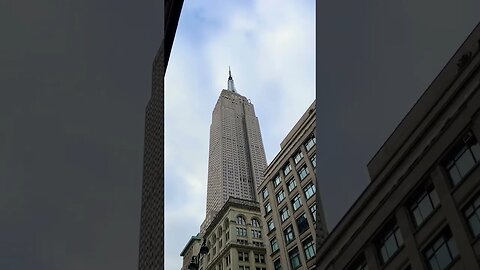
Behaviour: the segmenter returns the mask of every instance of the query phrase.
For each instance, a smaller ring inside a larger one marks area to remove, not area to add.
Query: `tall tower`
[[[267,164],[258,120],[255,113],[253,104],[245,97],[236,92],[230,69],[227,85],[227,89],[223,89],[212,113],[212,123],[210,127],[210,137],[207,194],[206,218],[201,227],[202,233],[230,196],[242,199],[257,201],[256,188],[263,180],[263,174]]]

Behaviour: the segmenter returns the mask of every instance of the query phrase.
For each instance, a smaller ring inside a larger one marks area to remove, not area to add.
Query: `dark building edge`
[[[152,67],[152,88],[151,97],[146,107],[145,124],[145,131],[143,171],[139,245],[138,266],[138,270],[164,269],[164,164],[164,78],[170,55],[183,4],[183,0],[166,0],[161,2],[163,3],[163,29],[160,47],[155,56]]]

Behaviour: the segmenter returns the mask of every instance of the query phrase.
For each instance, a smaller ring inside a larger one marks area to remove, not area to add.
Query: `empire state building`
[[[201,232],[203,232],[230,196],[247,200],[257,201],[256,188],[263,181],[263,174],[267,164],[258,119],[255,114],[254,106],[247,98],[237,93],[232,76],[229,69],[228,88],[222,90],[212,114],[212,122],[210,128],[209,157],[208,172],[206,218],[201,227]]]

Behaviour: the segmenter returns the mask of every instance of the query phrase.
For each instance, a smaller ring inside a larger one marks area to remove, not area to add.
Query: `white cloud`
[[[179,254],[190,237],[197,233],[205,213],[209,131],[212,111],[221,89],[226,87],[228,65],[232,65],[232,71],[238,92],[252,100],[259,118],[266,152],[269,161],[279,152],[279,144],[315,98],[315,48],[314,1],[287,1],[259,0],[252,3],[213,0],[211,1],[185,1],[183,10],[166,77],[165,115],[166,179],[166,192],[168,198],[182,197],[181,200],[166,201],[165,207],[166,253],[166,269],[179,269],[182,261]],[[206,34],[197,39],[191,38],[197,30]],[[182,25],[195,26],[199,29],[184,29]]]

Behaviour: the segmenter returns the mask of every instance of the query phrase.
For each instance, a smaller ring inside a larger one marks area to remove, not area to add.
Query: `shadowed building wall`
[[[164,3],[164,37],[161,45],[154,59],[152,71],[152,86],[151,97],[146,107],[145,128],[144,157],[141,211],[139,249],[139,263],[138,268],[141,270],[164,269],[164,77],[183,2],[183,0],[166,0]]]

